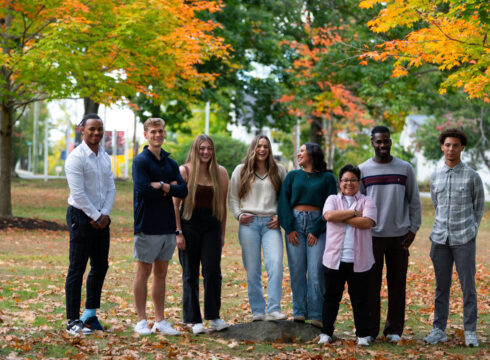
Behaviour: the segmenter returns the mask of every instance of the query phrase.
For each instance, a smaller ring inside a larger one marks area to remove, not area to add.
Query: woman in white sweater
[[[252,321],[271,320],[283,320],[288,318],[282,313],[280,304],[282,293],[283,263],[283,246],[281,232],[277,217],[277,203],[282,182],[287,173],[284,167],[275,161],[272,154],[270,140],[265,135],[257,135],[252,142],[243,163],[237,166],[232,175],[229,187],[229,206],[232,213],[239,221],[239,239],[242,249],[242,258],[247,274],[248,293],[250,306],[252,311]],[[261,278],[261,249],[263,249],[266,270],[268,275],[268,300],[267,313]]]

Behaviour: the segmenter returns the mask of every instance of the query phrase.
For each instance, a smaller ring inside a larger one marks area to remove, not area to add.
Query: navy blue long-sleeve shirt
[[[186,183],[181,176],[178,165],[175,161],[169,157],[169,153],[161,149],[160,160],[145,146],[142,152],[136,156],[133,162],[132,172],[134,191],[134,233],[142,232],[146,234],[153,235],[170,234],[175,233],[176,227],[175,216],[172,197],[185,198],[188,192]],[[169,184],[175,180],[178,185],[170,185],[170,192],[165,196],[163,190],[153,188],[149,183],[162,181]]]

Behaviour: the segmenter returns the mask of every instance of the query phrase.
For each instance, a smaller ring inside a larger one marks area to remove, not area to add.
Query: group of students
[[[332,342],[335,322],[346,281],[353,309],[358,345],[368,345],[378,336],[380,323],[380,295],[383,265],[386,259],[388,290],[388,311],[384,334],[389,341],[399,342],[404,328],[406,276],[408,265],[409,248],[421,223],[421,204],[414,172],[410,164],[390,155],[391,143],[389,128],[378,126],[372,130],[371,142],[376,155],[358,167],[349,164],[340,169],[337,192],[337,180],[327,167],[319,144],[307,143],[300,147],[297,158],[300,169],[288,172],[274,159],[269,139],[261,134],[254,138],[242,163],[235,168],[229,182],[226,169],[218,164],[214,144],[208,135],[195,137],[185,164],[179,167],[161,147],[165,138],[164,120],[150,117],[144,124],[144,134],[149,144],[133,161],[134,201],[134,256],[137,261],[137,271],[133,288],[138,321],[133,330],[142,336],[157,331],[170,335],[181,334],[164,317],[166,277],[169,262],[177,246],[182,270],[183,294],[183,322],[190,325],[194,334],[206,333],[199,303],[199,274],[202,267],[204,291],[204,319],[209,320],[211,329],[219,332],[229,326],[220,316],[221,298],[221,256],[225,239],[227,207],[239,223],[238,236],[247,277],[248,295],[253,321],[275,321],[289,318],[281,310],[283,271],[283,227],[291,282],[293,320],[299,322],[309,321],[321,330],[319,343]],[[103,124],[97,114],[87,114],[82,121],[83,143],[67,158],[66,171],[70,192],[67,220],[70,231],[70,264],[66,284],[68,332],[74,334],[103,330],[96,316],[107,265],[110,213],[114,199],[115,189],[105,153],[100,146]],[[484,205],[483,188],[479,175],[457,159],[448,165],[445,139],[456,139],[464,149],[466,137],[454,131],[439,139],[450,171],[463,166],[467,182],[459,179],[454,189],[431,178],[431,192],[436,212],[432,241],[431,257],[436,271],[436,305],[433,331],[424,340],[430,343],[444,342],[449,300],[447,273],[455,262],[463,289],[466,345],[476,346],[476,293],[474,279],[475,240]],[[472,247],[466,250],[464,259],[459,254],[463,240],[453,238],[454,227],[470,226]],[[81,282],[88,258],[92,268],[88,276],[86,309],[79,319]],[[152,296],[155,320],[150,331],[146,313],[147,281],[153,271]],[[459,200],[457,209],[447,209],[447,202],[455,191],[471,205]],[[262,283],[262,251],[268,279],[266,304]],[[437,246],[446,247],[450,254],[435,255]],[[460,223],[461,208],[466,211],[467,224]],[[449,154],[454,157],[453,143]]]

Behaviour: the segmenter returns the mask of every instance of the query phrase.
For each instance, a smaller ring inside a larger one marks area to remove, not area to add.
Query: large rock
[[[309,324],[290,321],[258,321],[256,322],[245,323],[231,326],[226,330],[215,334],[227,339],[234,339],[242,341],[247,340],[257,342],[257,341],[270,342],[294,343],[310,341],[320,334],[320,329],[317,328]]]

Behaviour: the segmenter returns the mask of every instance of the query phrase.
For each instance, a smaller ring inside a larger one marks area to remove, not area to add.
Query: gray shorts
[[[134,248],[133,255],[135,259],[141,262],[148,263],[150,264],[157,260],[164,261],[168,261],[172,258],[176,245],[176,235],[174,234],[150,235],[140,232],[134,235]]]

